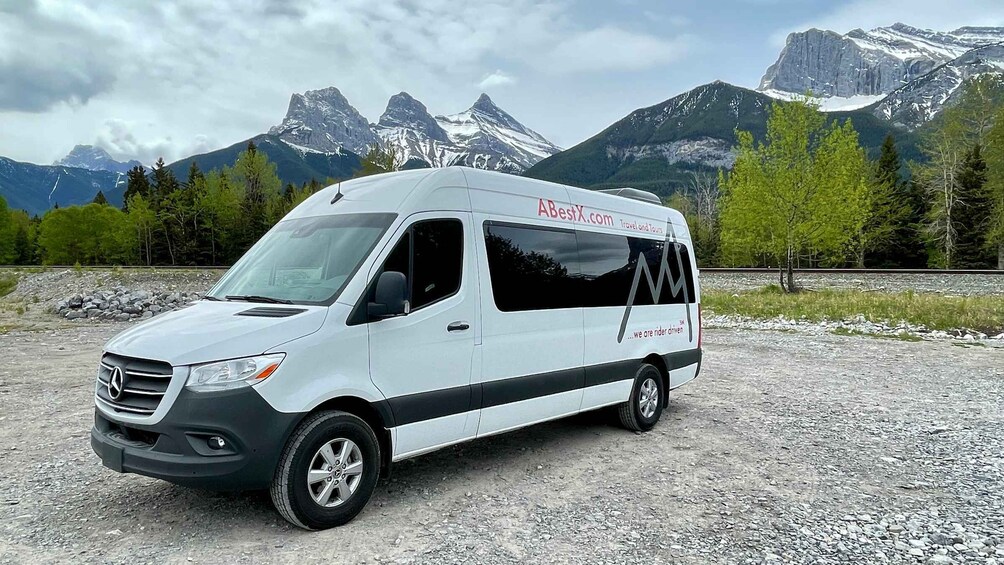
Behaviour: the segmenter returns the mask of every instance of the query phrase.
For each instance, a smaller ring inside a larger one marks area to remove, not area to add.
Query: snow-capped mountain
[[[139,161],[133,160],[123,162],[113,159],[109,153],[102,148],[90,145],[76,145],[64,158],[53,163],[54,165],[81,168],[94,171],[108,171],[118,173],[125,173],[133,167],[141,165]]]
[[[892,92],[871,109],[876,116],[889,120],[898,125],[913,129],[930,120],[946,106],[952,105],[957,99],[960,92],[959,87],[969,78],[988,73],[1004,73],[1004,44],[995,44],[984,47],[976,48],[936,68],[929,73]]]
[[[900,23],[867,31],[856,29],[844,34],[816,29],[790,34],[776,63],[768,68],[758,89],[776,97],[789,93],[801,94],[811,90],[816,96],[845,98],[856,97],[865,105],[869,101],[863,97],[875,97],[872,102],[976,48],[1004,41],[1004,27],[964,27],[948,32],[922,30]]]
[[[360,155],[365,154],[370,147],[380,143],[380,139],[373,131],[369,123],[347,100],[336,87],[329,87],[324,89],[308,91],[302,94],[294,93],[291,97],[286,115],[281,124],[271,127],[268,133],[277,136],[294,147],[304,148],[324,152],[334,152],[343,147]]]
[[[405,92],[392,96],[378,122],[372,125],[346,100],[335,87],[292,96],[286,117],[281,124],[270,129],[269,133],[302,151],[334,152],[342,148],[363,155],[375,144],[394,149],[407,167],[463,165],[518,174],[543,158],[558,152],[559,148],[509,115],[484,94],[467,111],[447,116],[433,116],[423,104]]]
[[[524,126],[494,103],[487,94],[482,94],[471,108],[458,114],[433,117],[421,102],[404,92],[392,96],[376,127],[376,131],[386,144],[400,152],[405,161],[422,162],[434,167],[461,165],[513,173],[519,173],[544,158],[558,152],[559,148],[532,130]]]

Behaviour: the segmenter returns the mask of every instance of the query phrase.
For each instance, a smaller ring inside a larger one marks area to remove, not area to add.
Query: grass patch
[[[919,342],[924,339],[914,334],[905,333],[899,334],[874,334],[848,328],[835,328],[831,333],[842,336],[869,337],[879,339],[886,339],[910,342]]]
[[[757,319],[771,319],[783,316],[790,319],[803,319],[815,322],[826,320],[844,320],[860,315],[870,322],[892,324],[904,322],[914,325],[922,325],[933,330],[973,329],[992,335],[1004,332],[1004,297],[994,296],[955,297],[932,294],[867,292],[851,290],[827,290],[786,294],[776,285],[758,290],[740,293],[709,291],[702,293],[702,307],[715,315],[737,315]]]
[[[18,277],[15,275],[0,275],[0,297],[3,297],[9,294],[16,288],[18,281]]]

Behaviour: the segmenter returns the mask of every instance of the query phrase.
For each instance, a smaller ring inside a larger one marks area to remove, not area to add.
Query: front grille
[[[131,358],[105,353],[100,363],[96,392],[97,398],[109,408],[120,413],[144,416],[154,414],[169,386],[173,371],[170,365],[163,362]],[[122,374],[121,392],[117,398],[112,398],[109,383],[116,368],[120,369]]]

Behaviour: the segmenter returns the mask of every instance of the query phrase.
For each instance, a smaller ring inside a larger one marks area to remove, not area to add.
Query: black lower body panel
[[[161,421],[149,426],[116,421],[96,409],[94,426],[91,433],[91,446],[105,466],[119,472],[134,473],[165,480],[179,485],[214,490],[247,490],[268,488],[286,440],[303,414],[277,412],[252,388],[242,388],[230,391],[197,393],[184,389]],[[222,445],[214,438],[222,438]]]

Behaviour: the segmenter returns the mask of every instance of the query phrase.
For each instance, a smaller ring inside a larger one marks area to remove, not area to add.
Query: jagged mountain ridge
[[[961,92],[960,88],[966,80],[984,74],[1004,72],[1004,44],[994,44],[968,51],[962,55],[934,69],[926,75],[916,79],[894,91],[868,109],[878,117],[889,120],[895,124],[910,129],[916,129],[932,119],[943,109],[955,103]]]
[[[650,107],[638,109],[590,139],[536,164],[524,174],[531,177],[591,188],[630,186],[668,195],[688,183],[692,172],[703,171],[713,173],[721,168],[730,168],[735,160],[736,130],[749,131],[758,139],[765,137],[768,109],[774,100],[763,93],[718,81],[696,88]],[[888,134],[896,134],[902,157],[909,159],[916,155],[912,134],[894,128],[891,123],[863,110],[828,113],[830,120],[852,119],[861,143],[865,148],[876,150]]]
[[[463,165],[518,174],[543,158],[560,151],[558,147],[522,124],[495,104],[487,95],[483,94],[471,108],[458,114],[433,117],[424,105],[405,92],[392,96],[378,123],[370,124],[334,86],[326,89],[292,95],[286,117],[281,124],[270,129],[269,133],[298,148],[329,153],[341,147],[362,155],[373,145],[379,144],[397,151],[407,167]]]
[[[790,34],[777,61],[767,69],[758,89],[765,92],[775,91],[800,94],[810,91],[822,97],[844,97],[885,95],[929,73],[939,66],[959,57],[973,49],[1004,41],[1004,27],[964,27],[948,32],[923,30],[900,23],[891,26],[876,28],[867,32],[857,28],[843,35],[832,31],[814,29]]]
[[[134,167],[142,164],[136,160],[124,162],[115,160],[105,149],[91,145],[76,145],[64,158],[53,163],[60,166],[81,168],[94,171],[108,171],[118,173],[124,173]]]

